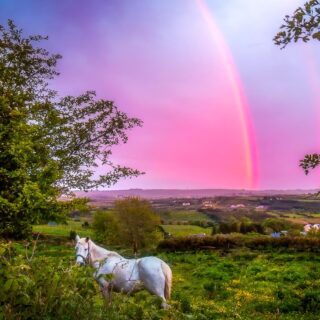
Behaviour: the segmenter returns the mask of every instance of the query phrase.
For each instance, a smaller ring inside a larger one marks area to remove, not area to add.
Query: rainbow
[[[202,15],[202,16],[206,23],[224,67],[234,100],[234,105],[239,116],[240,124],[243,138],[245,162],[245,166],[247,183],[246,187],[252,189],[257,187],[258,178],[257,157],[257,151],[254,131],[249,110],[249,106],[244,91],[242,87],[241,80],[236,67],[230,50],[224,40],[223,36],[218,27],[212,14],[205,1],[206,0],[195,0],[198,8]]]

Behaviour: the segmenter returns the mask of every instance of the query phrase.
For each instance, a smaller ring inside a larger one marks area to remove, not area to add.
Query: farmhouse
[[[235,205],[231,205],[230,208],[232,209],[243,208],[246,206],[243,204],[237,204]]]
[[[306,224],[304,227],[304,232],[307,233],[311,231],[319,231],[320,229],[320,224]]]

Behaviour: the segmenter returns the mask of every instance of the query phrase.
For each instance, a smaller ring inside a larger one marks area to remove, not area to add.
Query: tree
[[[120,235],[118,222],[115,216],[112,212],[106,211],[98,211],[94,214],[93,218],[92,227],[95,233],[95,238],[97,241],[108,245],[117,244]]]
[[[148,201],[133,197],[115,201],[114,212],[118,222],[119,230],[118,239],[122,244],[131,246],[134,254],[135,254],[141,249],[149,246],[156,242],[159,238],[159,233],[157,228],[160,223],[160,217],[154,213]]]
[[[141,126],[141,121],[136,118],[131,118],[117,108],[114,102],[95,98],[95,92],[89,91],[79,96],[60,97],[57,92],[49,88],[49,81],[59,75],[56,69],[57,62],[62,57],[57,54],[51,54],[38,44],[48,38],[38,35],[24,37],[22,31],[16,27],[13,21],[9,20],[7,26],[0,25],[0,187],[0,235],[21,238],[30,234],[31,224],[45,218],[50,219],[63,216],[63,204],[57,200],[61,194],[68,193],[72,188],[85,190],[99,186],[109,186],[115,183],[121,178],[140,175],[140,171],[114,164],[110,159],[112,146],[128,140],[126,131],[136,126]],[[95,179],[94,168],[98,166],[97,159],[107,171]]]
[[[275,44],[281,46],[281,48],[285,48],[287,45],[293,41],[296,42],[300,40],[304,42],[308,42],[312,39],[319,40],[320,42],[320,2],[317,0],[309,0],[303,6],[296,9],[292,16],[286,15],[284,19],[284,24],[280,26],[281,31],[277,33],[274,39]]]
[[[320,4],[319,0],[309,0],[303,6],[296,9],[292,16],[286,15],[284,19],[284,24],[279,28],[281,29],[273,39],[275,44],[281,46],[281,49],[285,48],[287,45],[293,41],[296,42],[300,41],[307,42],[312,39],[320,41]],[[320,154],[314,153],[316,154],[309,154],[305,155],[304,159],[300,160],[300,167],[308,174],[310,169],[316,168],[320,163]]]

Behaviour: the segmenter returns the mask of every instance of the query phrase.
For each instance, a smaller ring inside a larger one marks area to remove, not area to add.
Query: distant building
[[[307,233],[311,231],[319,231],[320,229],[320,224],[308,224],[304,226],[304,232]]]
[[[256,210],[261,211],[265,210],[267,208],[263,205],[258,205],[260,206],[255,207]]]
[[[246,206],[243,204],[237,204],[235,205],[231,205],[230,208],[232,209],[243,208]]]
[[[189,235],[189,237],[193,237],[198,238],[205,237],[206,235],[206,233],[200,233],[198,234],[193,234]]]
[[[287,235],[288,233],[288,231],[284,230],[283,231],[277,232],[275,232],[271,233],[271,237],[275,238],[279,238]]]
[[[320,229],[320,224],[318,223],[313,224],[309,223],[307,224],[303,227],[303,233],[307,234],[307,233],[311,231],[318,232]]]
[[[211,208],[215,207],[215,206],[214,202],[210,201],[203,201],[202,204],[203,207],[206,208]]]
[[[190,202],[185,202],[181,204],[183,205],[181,206],[190,206]]]

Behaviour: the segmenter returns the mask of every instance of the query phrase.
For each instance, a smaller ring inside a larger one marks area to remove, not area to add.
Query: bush
[[[92,270],[89,268],[81,268],[73,264],[68,266],[61,259],[53,263],[50,259],[42,257],[29,261],[20,255],[16,255],[10,244],[0,244],[0,310],[0,318],[9,319],[82,319],[98,318],[99,311],[94,309],[95,301],[95,296],[99,293],[92,277]]]
[[[71,240],[75,240],[77,233],[76,231],[72,230],[71,230],[69,234],[69,239]]]
[[[289,248],[295,251],[313,251],[320,252],[320,238],[303,237],[299,236],[300,237],[293,237],[287,236],[279,238],[265,237],[257,237],[246,241],[246,246],[252,249],[260,249],[285,248]]]
[[[82,225],[83,228],[89,228],[90,226],[88,221],[85,221]]]
[[[183,237],[166,239],[160,242],[158,246],[158,250],[173,251],[179,251],[198,250],[220,248],[225,249],[229,249],[235,247],[240,244],[238,237],[219,235],[214,236],[194,237]]]
[[[109,245],[112,244],[116,244],[118,235],[119,233],[118,231],[119,229],[117,221],[113,213],[106,211],[96,211],[93,217],[92,227],[94,231],[95,237],[96,240],[101,243]]]
[[[281,249],[289,249],[293,251],[305,251],[320,252],[320,238],[313,237],[292,237],[288,236],[280,238],[273,238],[269,236],[261,236],[259,235],[251,237],[247,237],[239,235],[223,235],[219,234],[219,235],[200,237],[201,238],[193,237],[183,237],[166,239],[160,242],[158,246],[158,250],[171,251],[188,251],[197,250],[220,249],[227,249],[245,247],[252,249],[264,250]]]
[[[299,230],[301,229],[301,225],[294,223],[291,222],[287,220],[275,218],[268,218],[263,222],[263,226],[266,228],[268,228],[275,232],[279,232],[283,230]]]

